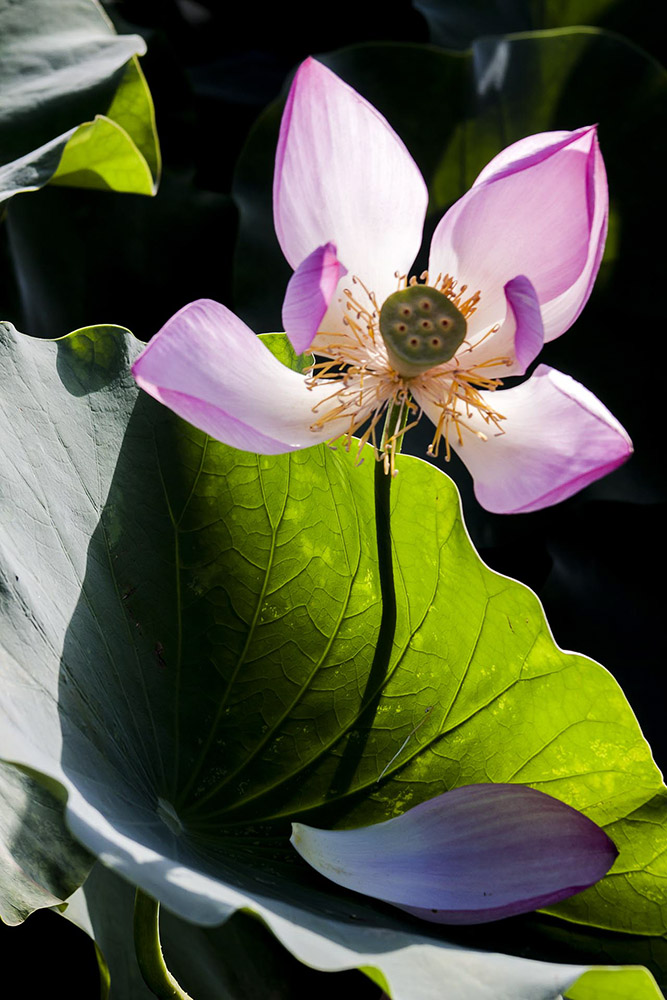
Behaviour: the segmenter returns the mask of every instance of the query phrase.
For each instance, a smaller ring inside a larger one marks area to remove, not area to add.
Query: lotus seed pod
[[[412,285],[393,293],[385,300],[380,313],[379,324],[390,362],[398,373],[406,377],[412,377],[450,360],[455,354],[465,338],[467,326],[465,317],[448,297],[430,286]]]

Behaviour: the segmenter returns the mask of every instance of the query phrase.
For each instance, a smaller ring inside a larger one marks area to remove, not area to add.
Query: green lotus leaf
[[[492,980],[498,997],[546,998],[564,993],[591,965],[552,964],[451,943],[445,930],[422,925],[378,903],[338,889],[307,868],[288,844],[289,820],[345,826],[376,822],[459,784],[511,780],[543,789],[580,809],[610,829],[622,853],[610,875],[561,912],[574,921],[651,935],[662,935],[667,902],[660,842],[665,826],[661,777],[619,686],[599,664],[557,649],[534,594],[483,566],[466,536],[455,488],[446,475],[417,459],[402,457],[393,492],[392,536],[398,622],[388,663],[374,654],[383,608],[378,578],[372,455],[320,447],[286,456],[255,456],[213,442],[136,389],[128,369],[140,346],[123,329],[88,327],[54,343],[26,338],[5,323],[1,343],[0,439],[4,448],[0,506],[0,578],[2,582],[0,668],[7,721],[0,734],[0,755],[62,786],[67,794],[66,821],[75,838],[106,865],[156,898],[181,918],[203,925],[218,925],[239,908],[255,912],[298,959],[318,968],[378,970],[395,998],[436,998],[446,975],[452,997],[481,998]],[[283,338],[273,337],[270,347],[290,361]]]

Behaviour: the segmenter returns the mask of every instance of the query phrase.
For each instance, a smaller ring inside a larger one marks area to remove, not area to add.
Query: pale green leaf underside
[[[318,984],[299,971],[280,948],[268,938],[260,923],[242,914],[216,928],[199,928],[164,911],[161,918],[162,945],[170,968],[182,986],[197,1000],[242,1000],[263,996],[269,985],[277,1000],[285,1000],[309,995]],[[69,907],[64,914],[95,938],[110,966],[112,978],[111,1000],[149,1000],[150,994],[142,979],[136,962],[131,960],[133,888],[98,863],[76,898],[76,906]],[[663,1000],[652,976],[644,968],[614,968],[595,968],[583,974],[564,996],[567,1000]],[[366,966],[361,970],[391,996],[389,985],[380,969]],[[489,957],[486,975],[494,974],[493,957]],[[497,1000],[500,993],[487,994],[489,1000]],[[261,966],[256,962],[261,951]],[[497,983],[498,991],[505,987]]]
[[[72,838],[63,821],[63,802],[35,778],[3,762],[0,766],[0,919],[7,924],[18,924],[36,909],[60,906],[86,877],[94,859]]]
[[[608,826],[622,850],[614,874],[567,906],[572,919],[655,935],[665,931],[665,865],[659,842],[666,828],[659,773],[617,683],[599,665],[556,648],[535,597],[523,587],[484,568],[467,539],[454,487],[442,473],[417,459],[403,458],[392,490],[398,621],[393,656],[386,674],[371,666],[380,617],[370,453],[359,467],[355,455],[322,447],[287,456],[263,457],[239,453],[207,439],[135,388],[128,369],[137,345],[118,328],[91,328],[54,343],[31,340],[3,327],[0,435],[4,448],[0,524],[3,633],[0,667],[9,723],[2,731],[1,755],[53,776],[69,789],[68,823],[86,847],[187,919],[214,924],[238,907],[252,906],[297,956],[321,968],[378,967],[397,996],[435,997],[444,968],[452,978],[467,952],[444,945],[441,932],[330,886],[306,869],[287,844],[288,819],[352,825],[380,820],[457,784],[513,780],[549,791]],[[582,971],[502,957],[508,999],[527,975],[525,997],[555,997]],[[414,991],[415,964],[399,962],[400,948],[419,941],[414,960],[423,966],[420,990]]]

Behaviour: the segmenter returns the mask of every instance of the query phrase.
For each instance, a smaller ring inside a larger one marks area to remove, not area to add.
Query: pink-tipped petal
[[[351,274],[361,278],[380,303],[396,286],[394,271],[407,272],[420,248],[428,195],[421,173],[399,137],[375,108],[323,65],[309,57],[299,68],[291,87],[282,120],[274,176],[274,217],[277,236],[286,258],[294,269],[319,246],[332,239]]]
[[[587,164],[587,183],[590,230],[588,250],[585,266],[576,281],[557,298],[543,304],[542,310],[545,327],[545,340],[551,340],[558,336],[572,325],[580,314],[589,298],[598,273],[606,242],[609,210],[608,201],[608,189],[605,165],[600,151],[596,132],[592,129],[592,139]]]
[[[578,811],[543,793],[520,785],[482,784],[461,787],[425,802],[389,821],[358,829],[334,831],[320,830],[297,823],[293,824],[292,845],[310,865],[335,883],[397,906],[427,920],[454,924],[479,923],[525,912],[560,901],[597,882],[609,870],[617,855],[616,847],[602,829]]]
[[[337,258],[336,248],[333,243],[328,243],[315,249],[297,268],[288,284],[283,304],[282,315],[284,329],[297,353],[301,354],[310,348],[337,288],[340,279],[347,274],[347,270]]]
[[[486,167],[473,187],[445,214],[434,234],[429,265],[430,273],[449,273],[472,292],[479,290],[482,298],[472,322],[474,332],[498,322],[504,313],[503,287],[519,273],[531,280],[541,304],[546,341],[560,335],[573,323],[588,299],[599,266],[606,234],[608,198],[605,170],[593,127],[566,134],[556,133],[530,137],[506,149]]]
[[[178,414],[216,439],[241,449],[266,454],[280,453],[315,445],[349,428],[349,418],[326,423],[323,427],[312,429],[317,417],[312,408],[331,394],[330,386],[307,387],[303,376],[281,364],[243,322],[224,306],[211,300],[199,300],[186,306],[171,318],[150,342],[131,369],[139,386]]]
[[[476,412],[463,419],[462,445],[450,433],[450,442],[471,473],[477,498],[482,506],[495,513],[520,513],[538,510],[562,501],[613,470],[629,458],[633,450],[631,440],[622,426],[603,404],[586,388],[569,376],[545,365],[540,365],[526,382],[506,390],[479,393],[484,402],[505,418],[501,423],[503,433],[483,421]],[[435,423],[439,417],[440,410],[425,401],[424,410]],[[483,440],[472,431],[479,431],[488,436]]]
[[[560,150],[572,144],[576,137],[584,136],[591,131],[591,127],[587,126],[571,132],[563,130],[532,134],[507,146],[492,158],[479,173],[473,186],[528,168],[548,158]]]
[[[542,349],[544,338],[542,316],[536,293],[531,283],[525,276],[520,275],[505,284],[504,291],[506,302],[505,320],[496,332],[486,336],[482,333],[478,345],[472,342],[470,352],[459,352],[459,358],[466,367],[477,367],[484,365],[483,374],[488,377],[504,377],[523,374]],[[494,359],[500,359],[497,368],[493,363]]]

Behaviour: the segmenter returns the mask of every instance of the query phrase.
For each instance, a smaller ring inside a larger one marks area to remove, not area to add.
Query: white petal
[[[396,288],[395,270],[408,271],[420,247],[428,194],[421,173],[399,137],[376,109],[323,65],[310,58],[300,66],[292,84],[282,120],[274,179],[274,216],[277,236],[286,258],[295,269],[317,247],[333,240],[350,273],[359,276],[381,301]]]

